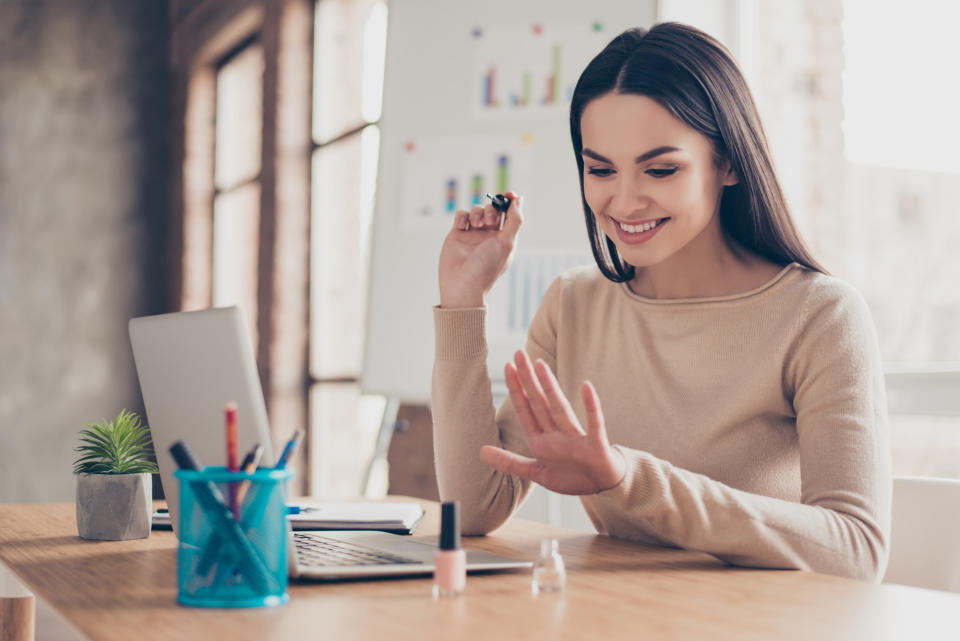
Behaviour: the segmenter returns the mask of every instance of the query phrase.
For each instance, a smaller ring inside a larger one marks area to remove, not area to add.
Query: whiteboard
[[[489,0],[483,3],[454,0],[390,0],[379,162],[373,226],[362,388],[365,393],[386,395],[411,403],[428,403],[434,349],[433,306],[438,304],[437,263],[441,245],[452,224],[452,209],[468,208],[477,193],[498,193],[503,183],[524,196],[525,218],[512,267],[489,293],[487,317],[490,373],[497,378],[514,351],[525,344],[525,329],[546,287],[564,268],[593,262],[584,224],[576,165],[569,133],[569,96],[584,65],[624,28],[653,25],[656,15],[656,0],[574,2]]]

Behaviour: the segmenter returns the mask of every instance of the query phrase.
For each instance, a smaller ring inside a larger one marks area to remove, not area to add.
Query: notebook
[[[129,328],[133,353],[173,529],[178,528],[179,490],[174,474],[176,465],[168,450],[174,442],[185,439],[203,464],[221,464],[225,450],[222,426],[222,409],[228,401],[238,404],[238,450],[247,451],[257,443],[264,445],[263,467],[274,463],[264,402],[250,340],[238,307],[227,307],[130,319]],[[431,574],[436,545],[385,532],[330,531],[294,533],[287,521],[288,571],[293,578],[333,579],[380,576]],[[529,568],[532,562],[467,550],[467,572]]]
[[[407,502],[374,503],[370,502],[346,503],[310,503],[296,502],[288,506],[287,518],[293,530],[374,530],[400,534],[412,534],[425,514],[419,504]],[[168,530],[172,529],[169,511],[165,509],[152,513],[152,529],[161,530]]]

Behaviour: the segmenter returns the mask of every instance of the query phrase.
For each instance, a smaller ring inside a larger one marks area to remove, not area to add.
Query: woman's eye
[[[613,171],[609,169],[599,168],[591,168],[588,170],[588,174],[602,177],[612,175]]]
[[[646,173],[651,176],[655,178],[665,178],[674,174],[678,170],[677,166],[672,168],[664,169],[649,169]]]

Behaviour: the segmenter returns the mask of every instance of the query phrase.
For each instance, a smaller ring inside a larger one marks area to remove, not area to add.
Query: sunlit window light
[[[361,165],[360,205],[361,223],[360,228],[362,236],[359,243],[360,247],[368,247],[368,240],[367,235],[371,227],[374,205],[374,197],[377,177],[380,136],[380,128],[375,125],[370,125],[361,132]]]
[[[960,57],[960,40],[955,33],[960,20],[960,5],[940,0],[915,0],[907,5],[887,5],[865,0],[844,0],[843,32],[845,67],[843,75],[845,119],[843,125],[847,159],[853,163],[938,172],[960,172],[960,155],[956,151],[960,144],[960,84],[957,80],[956,64]]]
[[[386,45],[387,19],[387,8],[385,2],[379,2],[372,7],[369,15],[364,25],[363,48],[363,81],[361,111],[363,119],[369,122],[376,122],[381,115]]]

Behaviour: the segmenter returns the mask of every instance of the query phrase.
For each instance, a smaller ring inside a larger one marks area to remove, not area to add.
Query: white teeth
[[[621,228],[629,233],[638,233],[650,230],[659,224],[658,221],[651,222],[638,225],[629,225],[619,221],[617,221]]]

